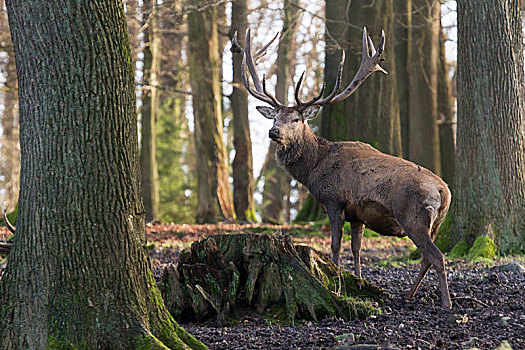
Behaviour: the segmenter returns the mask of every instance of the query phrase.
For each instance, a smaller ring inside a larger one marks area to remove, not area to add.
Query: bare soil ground
[[[365,237],[363,243],[362,271],[364,278],[385,289],[393,297],[386,301],[381,315],[362,321],[345,322],[337,319],[324,320],[318,323],[307,322],[290,327],[275,324],[252,313],[230,327],[215,327],[212,320],[202,324],[187,323],[182,325],[212,349],[468,349],[472,348],[494,349],[507,340],[514,349],[525,349],[525,259],[521,257],[510,257],[474,263],[460,260],[446,261],[453,306],[451,311],[442,309],[436,277],[432,270],[427,276],[414,299],[407,302],[404,297],[417,273],[419,267],[417,262],[409,260],[407,256],[414,247],[410,240],[387,237]],[[292,235],[295,242],[302,242],[329,254],[330,240],[327,228],[318,229],[308,226],[295,225],[277,226],[223,224],[219,225],[148,225],[147,229],[150,252],[154,269],[158,273],[163,264],[176,262],[179,252],[201,238],[215,234],[233,232],[279,232]],[[343,243],[342,260],[345,269],[353,269],[352,255],[349,240]],[[0,229],[0,240],[5,232]]]
[[[523,257],[511,257],[473,263],[460,260],[447,261],[447,266],[450,288],[454,306],[452,311],[441,309],[437,278],[433,271],[429,273],[413,300],[407,302],[404,297],[419,269],[418,263],[407,258],[409,253],[414,247],[410,240],[387,237],[364,237],[362,264],[364,278],[385,289],[393,297],[386,301],[381,315],[363,321],[347,322],[335,319],[297,324],[293,327],[276,325],[251,313],[234,326],[218,328],[210,321],[204,324],[183,324],[183,326],[212,349],[468,349],[472,348],[494,349],[507,340],[514,349],[525,349],[525,278]],[[155,247],[151,252],[154,265],[165,263],[177,257],[180,250],[202,237],[219,233],[253,231],[260,232],[277,231],[292,235],[295,241],[308,244],[315,248],[328,253],[330,249],[329,234],[326,227],[320,230],[299,225],[293,226],[226,225],[175,225],[153,226],[148,229],[150,242],[155,242]],[[353,270],[353,263],[349,240],[343,243],[342,262],[345,268]]]

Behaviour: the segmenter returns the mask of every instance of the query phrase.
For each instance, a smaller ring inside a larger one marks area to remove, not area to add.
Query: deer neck
[[[308,125],[305,125],[302,137],[295,142],[285,145],[278,145],[276,155],[278,163],[286,169],[290,174],[290,175],[303,184],[307,185],[307,181],[309,177],[310,171],[314,168],[318,161],[319,148],[321,144],[326,143],[327,141],[316,136]]]

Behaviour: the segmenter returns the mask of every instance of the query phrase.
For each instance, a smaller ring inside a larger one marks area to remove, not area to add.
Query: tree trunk
[[[159,91],[160,104],[157,119],[157,161],[159,177],[159,219],[163,222],[193,223],[195,219],[196,203],[196,175],[194,138],[188,127],[188,123],[185,112],[187,96],[180,91],[189,90],[189,80],[181,58],[184,38],[183,4],[182,0],[176,0],[162,5],[164,15],[161,18],[161,28],[162,46],[161,65],[162,69],[159,78],[159,83],[162,87]]]
[[[384,67],[389,74],[386,78],[381,74],[374,74],[349,98],[345,102],[345,112],[350,121],[349,134],[349,140],[357,140],[366,142],[383,152],[398,156],[402,156],[401,132],[397,91],[396,84],[395,56],[394,45],[386,49]],[[347,60],[345,64],[346,74],[354,75],[361,63],[362,43],[362,27],[366,26],[372,39],[379,37],[382,29],[387,33],[394,33],[394,17],[393,0],[377,0],[372,3],[368,0],[353,0],[348,8],[347,15],[351,23],[359,26],[358,30],[352,28],[348,31],[350,47],[347,51]],[[330,69],[336,69],[336,65]],[[395,42],[393,38],[390,42]]]
[[[409,84],[409,151],[408,158],[412,161],[427,168],[440,176],[441,170],[439,140],[439,132],[437,123],[438,117],[438,70],[439,48],[440,16],[440,2],[435,0],[412,0],[412,24],[409,28],[409,60],[408,64]]]
[[[122,2],[115,0],[72,3],[68,1],[6,1],[19,73],[21,143],[22,149],[21,187],[16,239],[10,254],[7,269],[0,283],[0,327],[2,331],[0,349],[45,349],[68,348],[102,349],[201,348],[205,347],[180,328],[165,308],[152,274],[144,240],[144,217],[140,189],[134,76]]]
[[[378,311],[367,299],[379,300],[387,297],[380,289],[363,280],[359,280],[349,272],[340,270],[327,256],[305,245],[293,245],[288,237],[278,237],[267,235],[243,234],[217,235],[193,244],[190,249],[183,251],[180,255],[177,266],[172,265],[165,270],[161,279],[160,288],[170,311],[176,318],[191,318],[198,321],[214,316],[219,327],[227,323],[229,314],[234,312],[237,316],[249,307],[269,318],[278,313],[281,321],[293,324],[295,319],[318,320],[335,316],[346,320],[363,318]]]
[[[445,37],[444,37],[442,28],[440,25],[440,47],[438,78],[438,98],[439,132],[439,138],[441,161],[441,177],[451,186],[453,185],[455,168],[456,154],[456,118],[453,107],[453,101],[451,93],[449,75],[448,77],[449,70],[445,55]]]
[[[231,96],[233,133],[233,140],[235,151],[235,155],[232,166],[233,170],[233,198],[237,219],[247,221],[255,221],[255,208],[253,196],[255,186],[254,182],[253,173],[252,151],[248,115],[248,99],[247,94],[242,84],[241,75],[241,69],[242,55],[237,55],[233,54],[233,91]],[[230,38],[237,31],[240,45],[245,48],[243,40],[247,27],[247,0],[237,0],[232,3],[232,21],[230,31]]]
[[[457,155],[453,205],[453,240],[471,243],[478,236],[484,235],[493,236],[500,251],[504,253],[523,248],[525,244],[525,136],[523,132],[525,128],[523,90],[524,86],[523,45],[522,24],[518,0],[504,1],[460,0],[458,4],[458,74],[457,78],[458,100]]]
[[[145,42],[144,55],[144,86],[141,111],[141,150],[140,154],[141,176],[141,185],[146,215],[146,221],[150,221],[158,219],[159,201],[159,191],[158,172],[156,156],[156,121],[159,105],[158,78],[160,71],[161,40],[159,28],[159,7],[156,0],[147,0],[142,4],[145,11],[146,28],[144,31]]]
[[[275,93],[275,97],[284,104],[287,104],[288,93],[288,88],[292,82],[291,79],[294,74],[291,63],[294,50],[294,46],[295,38],[299,22],[300,13],[298,8],[294,6],[288,0],[284,0],[284,21],[278,48],[278,53],[276,65],[277,69],[277,81]],[[278,165],[274,155],[276,151],[276,144],[271,142],[268,151],[270,155],[265,174],[265,181],[263,193],[263,202],[262,215],[263,221],[283,223],[284,219],[284,197],[287,192],[290,185],[291,178],[283,168]]]
[[[409,55],[409,29],[412,24],[412,0],[405,1],[394,1],[395,10],[394,19],[394,34],[395,38],[394,47],[395,62],[397,91],[399,104],[399,108],[401,132],[402,153],[406,158],[409,154],[409,75],[407,67]]]
[[[217,20],[216,8],[212,6],[205,6],[211,3],[207,0],[190,3],[188,18],[189,46],[189,64],[193,103],[195,130],[195,140],[197,157],[198,203],[196,218],[197,223],[212,222],[225,218],[232,219],[234,215],[233,203],[228,180],[228,168],[226,150],[223,140],[223,126],[219,74],[219,62]]]

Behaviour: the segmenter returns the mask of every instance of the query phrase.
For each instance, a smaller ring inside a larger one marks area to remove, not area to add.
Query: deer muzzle
[[[269,137],[274,141],[276,141],[280,139],[281,137],[280,130],[274,127],[272,127],[269,131]]]

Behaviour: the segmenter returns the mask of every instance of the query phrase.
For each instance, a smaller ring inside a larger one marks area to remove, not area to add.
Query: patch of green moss
[[[245,216],[246,220],[255,223],[259,222],[258,221],[255,214],[255,210],[253,209],[247,209],[245,212]]]
[[[472,260],[483,259],[487,259],[494,258],[496,252],[496,248],[494,243],[488,236],[484,236],[477,237],[469,251],[467,257]]]
[[[414,248],[408,255],[407,259],[412,261],[421,259],[421,253],[418,248]]]
[[[82,349],[63,339],[59,339],[53,336],[48,336],[48,341],[46,346],[46,350],[73,350]]]
[[[162,342],[152,335],[148,334],[140,337],[135,338],[136,349],[139,350],[171,350],[167,346],[162,343]]]
[[[449,254],[449,257],[453,259],[466,256],[469,252],[469,248],[468,243],[464,241],[460,241],[453,247]]]
[[[434,242],[437,247],[443,252],[448,252],[452,248],[451,244],[451,225],[452,227],[451,213],[447,214],[440,227]]]

